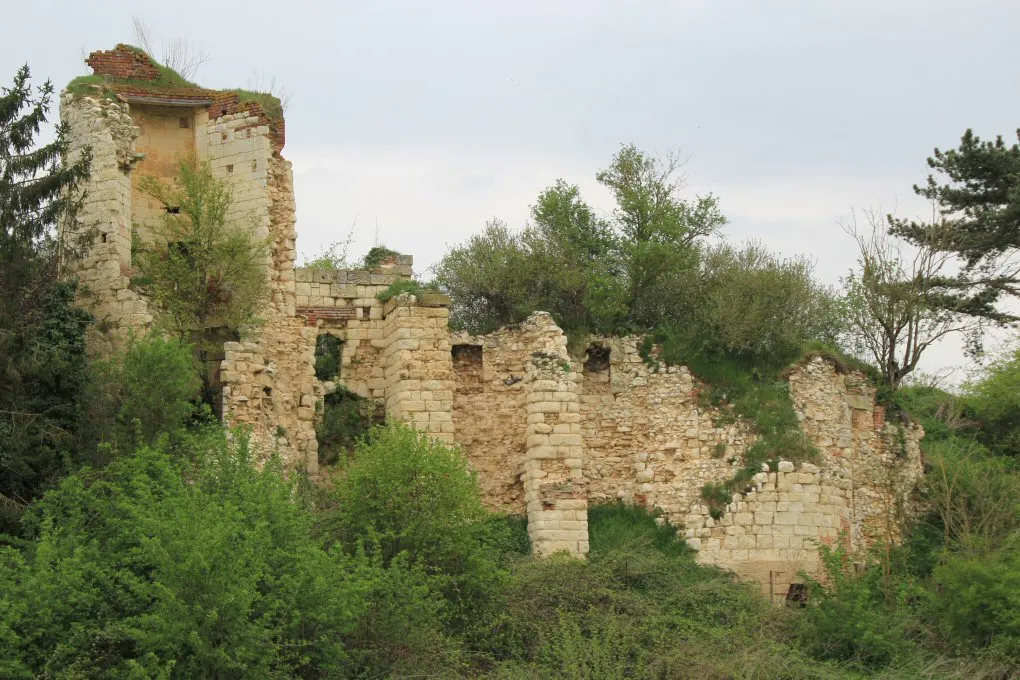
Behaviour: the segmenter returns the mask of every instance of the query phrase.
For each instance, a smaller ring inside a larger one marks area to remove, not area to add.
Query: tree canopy
[[[1007,145],[1000,135],[993,141],[983,140],[968,129],[962,137],[958,148],[945,151],[937,148],[927,162],[934,171],[923,186],[915,185],[914,192],[933,203],[947,231],[942,248],[962,258],[963,270],[958,276],[944,276],[939,279],[939,304],[946,308],[1000,322],[1016,321],[1017,317],[1002,310],[997,304],[1004,297],[1020,295],[1020,266],[1016,259],[1020,246],[1020,144]],[[915,220],[892,220],[891,232],[916,244],[923,244],[930,226]]]

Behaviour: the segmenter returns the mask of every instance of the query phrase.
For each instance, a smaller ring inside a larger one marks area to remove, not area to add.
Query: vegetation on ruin
[[[438,293],[438,290],[430,285],[413,279],[399,279],[384,290],[377,294],[376,298],[383,302],[386,302],[393,298],[405,293],[416,296],[431,293]]]
[[[101,87],[113,83],[121,85],[147,89],[161,89],[200,88],[197,84],[186,79],[174,70],[159,63],[139,47],[125,44],[124,47],[143,55],[155,66],[159,73],[158,79],[152,80],[117,79],[98,74],[84,75],[74,78],[67,84],[66,89],[73,94],[89,94],[97,87]]]
[[[1020,673],[1020,352],[1014,342],[956,391],[889,381],[882,398],[923,425],[927,472],[917,490],[925,512],[911,521],[902,546],[878,545],[868,560],[823,548],[827,577],[809,584],[805,606],[772,607],[754,588],[715,568],[698,565],[678,531],[644,509],[614,504],[589,508],[590,559],[531,556],[524,519],[485,511],[474,475],[462,453],[400,426],[370,427],[340,417],[328,425],[338,447],[335,463],[316,481],[284,469],[278,458],[258,465],[244,430],[225,430],[204,406],[193,362],[198,322],[178,324],[183,332],[135,337],[103,360],[85,354],[85,334],[94,325],[73,282],[59,280],[60,265],[76,251],[57,236],[56,225],[73,218],[87,160],[61,168],[67,137],[37,144],[50,93],[31,90],[26,71],[0,95],[0,610],[0,677],[531,678],[1014,678]],[[479,332],[547,306],[575,338],[591,332],[642,332],[648,362],[686,363],[705,383],[704,400],[759,424],[763,459],[801,446],[782,438],[794,429],[781,371],[806,353],[822,353],[848,369],[861,366],[837,350],[849,331],[838,295],[815,284],[807,262],[705,241],[722,222],[714,199],[663,199],[663,167],[627,146],[600,179],[618,195],[619,213],[602,219],[562,182],[541,196],[531,229],[520,235],[498,225],[452,253],[439,268],[440,282],[454,296],[459,323]],[[965,234],[997,236],[975,261],[1010,250],[1011,208],[994,197],[952,218]],[[944,169],[969,190],[1012,181],[1005,198],[1016,197],[1016,173],[981,179],[1002,164],[958,163]],[[933,301],[986,299],[976,266]],[[968,159],[1011,160],[1008,149],[967,143]],[[937,190],[948,210],[965,202],[961,194]],[[181,290],[190,290],[197,270],[179,267]],[[336,378],[340,354],[332,347],[333,364],[316,368]],[[167,260],[195,249],[166,249]],[[889,377],[887,369],[874,368],[876,382]],[[336,400],[363,404],[341,391]]]
[[[260,316],[269,295],[269,284],[266,270],[270,254],[270,238],[260,233],[257,216],[228,221],[233,199],[227,181],[214,177],[208,164],[187,156],[179,162],[176,180],[172,185],[152,176],[142,177],[140,188],[165,208],[153,223],[142,225],[149,234],[143,239],[135,229],[131,254],[139,272],[131,283],[150,299],[158,330],[171,334],[181,343],[195,347],[206,401],[216,407],[210,377],[224,340],[261,323]]]
[[[161,63],[141,48],[131,45],[122,45],[127,48],[143,55],[155,66],[159,74],[155,80],[146,80],[123,78],[115,78],[101,74],[93,74],[77,76],[68,83],[65,89],[73,95],[91,95],[111,85],[154,91],[182,89],[207,89],[184,77],[174,69]],[[221,91],[236,94],[242,106],[248,102],[258,104],[271,120],[282,121],[284,117],[284,104],[278,96],[272,93],[239,88],[232,88]]]

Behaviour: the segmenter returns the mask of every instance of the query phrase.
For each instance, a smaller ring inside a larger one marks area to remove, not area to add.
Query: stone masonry
[[[449,332],[449,298],[431,294],[403,294],[383,302],[379,293],[412,275],[412,257],[389,252],[372,270],[296,269],[296,227],[292,168],[282,155],[285,122],[235,94],[189,87],[168,90],[143,85],[158,75],[139,51],[120,45],[113,51],[92,54],[88,63],[108,81],[90,91],[61,94],[61,119],[69,125],[72,156],[91,146],[95,161],[80,222],[93,245],[76,272],[90,293],[99,322],[89,344],[93,352],[113,351],[130,332],[146,333],[154,320],[147,301],[132,286],[131,229],[148,239],[146,224],[162,210],[137,190],[143,173],[171,182],[176,161],[187,152],[206,162],[233,190],[230,223],[272,243],[265,265],[271,290],[262,325],[225,344],[219,372],[224,422],[247,426],[263,456],[277,451],[290,466],[315,472],[319,460],[314,428],[325,395],[342,388],[385,407],[386,415],[461,449],[477,473],[484,503],[491,509],[527,515],[529,535],[537,555],[563,551],[583,558],[588,552],[587,504],[620,501],[649,507],[682,531],[701,562],[726,568],[760,584],[764,593],[780,601],[802,571],[819,574],[819,546],[841,541],[858,556],[878,541],[898,541],[920,471],[920,427],[887,420],[867,379],[816,357],[789,369],[791,399],[803,429],[822,455],[814,464],[778,460],[775,468],[763,469],[716,520],[699,497],[703,484],[731,479],[756,436],[746,422],[702,403],[700,380],[683,366],[649,366],[638,350],[640,338],[593,338],[584,357],[570,357],[565,336],[548,313],[537,312],[522,323],[481,337]],[[314,371],[317,336],[331,334],[342,343],[339,374],[320,381]]]

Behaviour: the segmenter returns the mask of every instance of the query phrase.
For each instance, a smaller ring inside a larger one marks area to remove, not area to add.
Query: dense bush
[[[325,502],[320,529],[331,540],[339,541],[349,551],[365,550],[380,557],[385,566],[400,558],[425,571],[434,587],[440,589],[452,605],[451,617],[463,617],[499,583],[500,573],[488,544],[504,542],[499,525],[485,522],[486,513],[482,506],[475,477],[461,454],[409,428],[390,425],[375,431],[357,446],[347,467],[336,472],[340,478]]]
[[[385,418],[384,411],[377,402],[362,398],[342,387],[337,387],[334,391],[324,397],[320,416],[316,423],[316,435],[319,446],[318,457],[320,462],[329,465],[336,463],[354,448],[357,442],[368,435],[374,426],[382,424]]]
[[[108,444],[112,453],[129,452],[142,445],[152,445],[160,434],[176,434],[185,428],[197,413],[201,384],[195,369],[193,350],[190,346],[154,333],[141,338],[132,336],[123,350],[93,362],[89,369],[89,378],[81,405],[80,446],[90,452],[99,444]]]
[[[342,669],[345,659],[343,639],[366,610],[365,593],[379,570],[324,551],[311,537],[311,516],[293,501],[293,489],[272,461],[260,470],[253,464],[243,441],[230,447],[217,427],[206,436],[195,468],[152,447],[113,462],[101,475],[86,471],[70,476],[40,501],[26,520],[38,536],[22,554],[5,548],[0,600],[5,606],[5,677],[63,676],[70,677],[318,677]]]
[[[1020,458],[1020,347],[1012,347],[996,355],[980,375],[980,379],[973,381],[965,387],[968,398],[967,402],[979,426],[976,433],[980,439],[996,452]]]

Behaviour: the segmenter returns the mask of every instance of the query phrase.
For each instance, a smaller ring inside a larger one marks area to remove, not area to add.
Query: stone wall
[[[762,470],[746,493],[737,493],[721,517],[714,520],[700,495],[703,484],[728,480],[743,466],[742,453],[756,440],[751,425],[705,404],[698,396],[704,385],[684,367],[649,367],[639,354],[639,338],[594,338],[583,362],[566,356],[564,337],[547,314],[538,313],[523,323],[482,337],[453,334],[454,436],[478,474],[484,499],[490,508],[513,512],[527,511],[536,552],[564,549],[583,555],[587,545],[578,535],[588,502],[623,501],[647,506],[684,531],[703,563],[725,567],[762,584],[763,591],[781,600],[802,569],[818,573],[818,544],[831,543],[844,533],[851,548],[861,554],[877,540],[898,540],[904,510],[921,471],[919,450],[920,428],[888,424],[864,375],[840,371],[820,357],[793,367],[789,376],[793,405],[804,430],[822,453],[817,464],[781,462],[778,469]]]
[[[919,425],[887,419],[884,408],[876,404],[875,389],[863,375],[853,372],[843,372],[830,362],[817,358],[809,362],[796,366],[790,375],[791,396],[804,430],[822,454],[825,470],[838,479],[849,480],[851,517],[848,536],[854,547],[862,547],[877,541],[899,541],[902,521],[911,511],[911,494],[923,472],[919,443],[925,433]]]
[[[453,422],[456,440],[477,472],[484,502],[490,508],[521,514],[526,512],[521,476],[524,471],[524,458],[526,451],[527,407],[524,380],[531,358],[530,349],[522,337],[519,329],[512,328],[476,338],[460,332],[451,337],[453,357],[454,389]]]
[[[698,501],[701,487],[707,482],[728,478],[740,467],[740,455],[754,439],[745,423],[717,424],[723,414],[699,402],[699,383],[685,366],[663,366],[655,371],[645,363],[638,350],[639,337],[596,339],[588,356],[601,355],[602,361],[585,361],[582,401],[582,426],[587,448],[585,472],[590,484],[589,496],[592,501],[605,502],[618,499],[659,509],[670,522],[681,523],[692,504]]]
[[[444,296],[424,294],[416,297],[405,293],[386,302],[384,308],[383,345],[382,359],[385,382],[385,402],[387,417],[404,422],[442,442],[454,443],[454,429],[452,417],[454,384],[448,326],[449,312],[449,299]]]
[[[64,237],[73,242],[85,239],[89,248],[84,258],[72,264],[72,270],[91,296],[85,298],[98,321],[89,338],[90,351],[107,352],[133,330],[144,331],[153,321],[146,301],[130,287],[131,265],[132,196],[131,171],[139,159],[134,145],[140,131],[129,114],[129,105],[96,95],[76,97],[64,92],[61,98],[60,120],[68,126],[71,160],[75,159],[86,145],[92,148],[92,173],[85,187],[86,194],[77,227],[64,231]]]
[[[412,257],[404,255],[396,255],[372,270],[320,270],[304,268],[294,270],[296,285],[296,313],[321,334],[330,333],[343,341],[339,384],[361,397],[381,401],[385,399],[385,379],[381,353],[385,346],[383,326],[383,303],[377,296],[398,280],[411,278]]]
[[[818,465],[780,461],[777,469],[764,469],[756,477],[751,491],[735,495],[721,518],[713,521],[706,506],[696,503],[684,521],[689,543],[699,551],[699,561],[730,569],[761,584],[764,593],[776,599],[785,597],[790,584],[800,582],[800,570],[819,577],[821,567],[817,546],[842,541],[851,552],[862,556],[874,542],[898,542],[901,538],[901,528],[909,510],[911,493],[922,473],[919,442],[924,433],[919,426],[887,422],[882,407],[875,405],[875,391],[861,374],[841,372],[831,363],[817,357],[794,367],[790,375],[791,396],[802,427],[822,454]]]
[[[269,128],[253,117],[229,114],[208,123],[209,157],[214,173],[230,183],[234,199],[229,219],[252,229],[256,237],[269,239],[271,247],[266,267],[271,289],[263,326],[247,331],[238,343],[227,343],[221,367],[224,421],[249,426],[263,454],[276,450],[286,462],[314,473],[318,464],[318,447],[314,426],[315,412],[324,390],[314,374],[314,356],[317,328],[307,326],[305,319],[296,315],[295,220],[291,164],[273,151]]]

